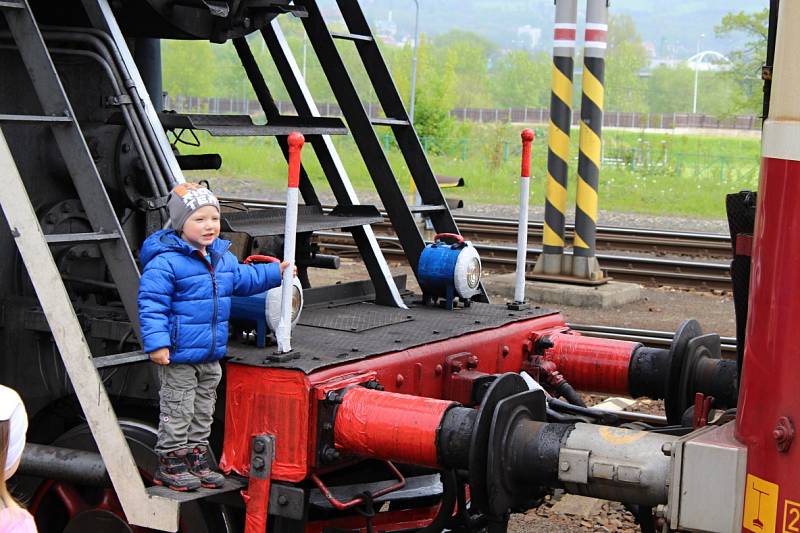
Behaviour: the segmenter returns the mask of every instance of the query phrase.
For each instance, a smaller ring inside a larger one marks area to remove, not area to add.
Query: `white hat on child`
[[[9,421],[9,437],[8,450],[4,470],[7,479],[13,475],[15,467],[21,458],[25,446],[28,423],[26,411],[21,399],[16,391],[6,386],[0,385],[0,421]]]

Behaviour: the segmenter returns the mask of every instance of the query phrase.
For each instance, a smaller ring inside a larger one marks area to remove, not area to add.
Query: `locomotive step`
[[[340,32],[330,32],[332,38],[353,41],[372,42],[373,38],[370,36],[350,33]]]
[[[328,214],[324,214],[321,206],[309,205],[301,205],[298,210],[297,233],[353,227],[382,222],[383,218],[375,207],[370,205],[337,206]],[[285,209],[279,208],[270,208],[240,212],[222,212],[222,231],[229,231],[246,233],[252,237],[256,237],[283,234],[285,227]]]
[[[74,120],[68,116],[57,116],[35,115],[7,114],[0,114],[0,123],[10,123],[36,125],[47,125],[71,123]],[[3,5],[4,3],[0,1],[0,7],[10,7]]]
[[[98,243],[116,240],[120,238],[119,234],[115,232],[108,233],[104,232],[92,232],[88,233],[49,234],[44,236],[48,244],[53,245],[75,244],[82,243]]]
[[[227,476],[223,487],[218,489],[199,488],[193,491],[183,492],[176,491],[164,486],[153,486],[146,489],[147,495],[162,497],[182,503],[217,496],[223,494],[241,490],[247,487],[247,479],[236,476]]]

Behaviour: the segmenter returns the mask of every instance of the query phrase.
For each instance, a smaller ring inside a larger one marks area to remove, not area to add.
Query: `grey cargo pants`
[[[163,454],[186,448],[190,449],[198,445],[207,446],[217,397],[216,390],[221,378],[221,367],[219,361],[210,363],[158,365],[158,373],[161,385],[160,392],[160,412],[156,452]]]

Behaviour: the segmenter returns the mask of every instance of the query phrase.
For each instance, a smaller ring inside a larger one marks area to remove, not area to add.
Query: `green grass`
[[[726,194],[756,187],[759,169],[759,140],[698,135],[655,134],[627,131],[609,130],[604,133],[604,162],[600,177],[600,209],[612,211],[711,218],[724,218]],[[466,182],[466,187],[450,193],[469,202],[487,204],[512,204],[518,201],[519,152],[519,130],[507,125],[495,126],[459,125],[458,137],[438,142],[424,140],[432,168],[436,174],[462,176]],[[182,153],[220,152],[223,157],[223,167],[218,173],[200,173],[213,179],[241,178],[259,180],[278,189],[286,186],[286,165],[273,138],[216,138],[201,134],[201,148],[182,146]],[[333,139],[356,190],[375,191],[352,138],[342,136]],[[546,128],[540,127],[533,149],[531,202],[542,204],[547,160]],[[410,190],[410,175],[391,138],[382,136],[391,165],[404,190]],[[317,190],[330,190],[311,148],[303,150],[303,162]],[[569,180],[570,206],[574,201],[578,147],[578,132],[573,129]]]

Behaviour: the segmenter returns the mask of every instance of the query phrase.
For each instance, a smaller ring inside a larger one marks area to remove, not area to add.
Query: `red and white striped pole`
[[[520,186],[520,207],[518,231],[515,290],[514,299],[514,304],[523,304],[525,299],[525,272],[527,255],[528,237],[527,233],[528,227],[529,194],[530,186],[530,173],[531,144],[535,137],[534,131],[530,129],[524,129],[521,134],[522,144],[522,152]]]
[[[286,206],[283,260],[289,263],[283,271],[282,284],[281,315],[276,334],[279,353],[285,353],[291,351],[291,342],[293,283],[295,259],[296,235],[298,206],[301,153],[304,142],[304,136],[298,132],[293,132],[288,136],[289,158],[288,184]]]

